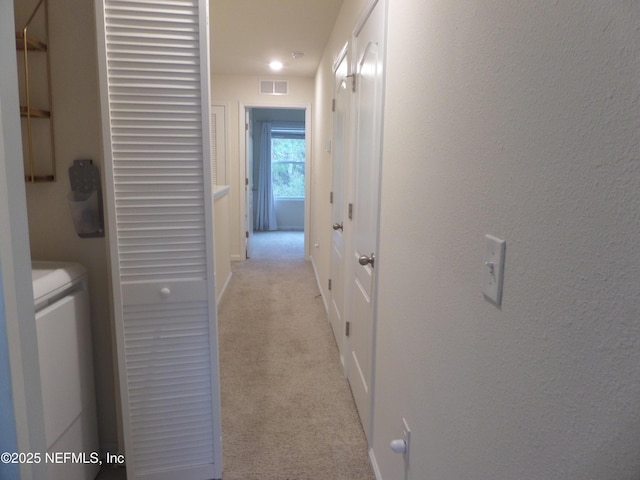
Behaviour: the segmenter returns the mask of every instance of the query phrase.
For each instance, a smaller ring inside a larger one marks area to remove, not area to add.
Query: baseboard
[[[328,316],[329,310],[328,305],[320,280],[317,268],[316,267],[315,261],[313,256],[310,256],[311,263],[313,268],[317,284],[324,304],[325,310]]]
[[[229,272],[229,273],[225,282],[217,299],[217,303],[219,304],[223,297],[231,280],[232,276],[232,272]]]
[[[369,456],[372,468],[373,469],[376,480],[383,480],[383,478],[380,472],[375,455],[373,448],[369,449]]]

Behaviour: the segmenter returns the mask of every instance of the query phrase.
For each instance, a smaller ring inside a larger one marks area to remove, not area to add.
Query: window
[[[304,129],[296,128],[283,129],[275,127],[272,131],[271,155],[272,165],[272,185],[274,197],[299,198],[304,198],[305,194],[305,161],[306,145]]]

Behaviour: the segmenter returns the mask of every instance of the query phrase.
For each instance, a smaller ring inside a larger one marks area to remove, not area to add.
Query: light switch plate
[[[501,305],[502,296],[503,278],[506,242],[490,235],[485,235],[485,250],[482,279],[482,291],[484,295],[498,305]]]

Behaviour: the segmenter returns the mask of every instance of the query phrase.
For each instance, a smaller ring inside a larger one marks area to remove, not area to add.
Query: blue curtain
[[[262,126],[262,134],[259,153],[259,167],[258,178],[255,229],[261,231],[277,230],[277,225],[271,177],[271,130],[272,124],[269,122],[264,122]]]

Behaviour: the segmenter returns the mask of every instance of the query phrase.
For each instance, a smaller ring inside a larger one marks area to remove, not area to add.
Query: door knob
[[[395,453],[402,453],[402,454],[406,453],[407,449],[407,447],[406,443],[404,439],[396,439],[392,441],[391,440],[390,446],[391,450]]]
[[[342,222],[340,223],[334,223],[332,227],[334,231],[335,230],[339,230],[343,231],[343,224]]]
[[[365,256],[367,255],[360,256],[358,260],[360,265],[365,266],[369,264],[372,268],[374,267],[375,257],[374,253],[373,253],[369,256]]]

